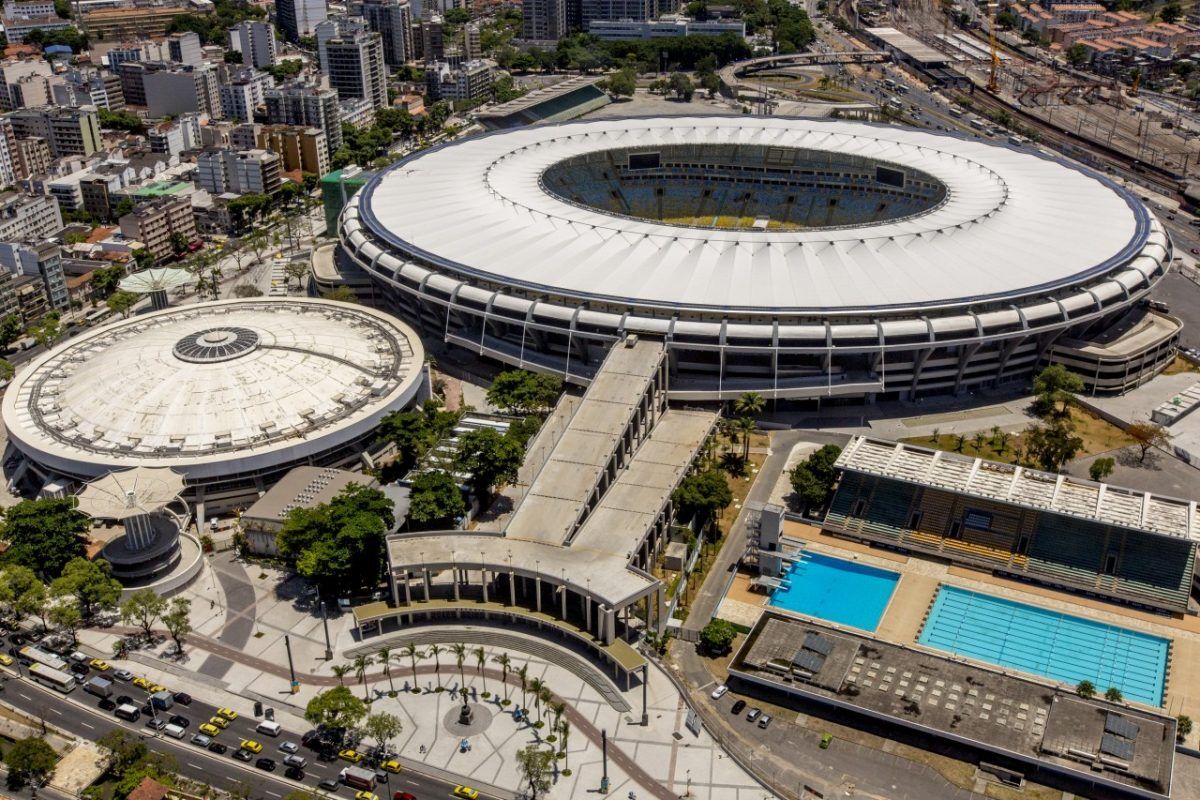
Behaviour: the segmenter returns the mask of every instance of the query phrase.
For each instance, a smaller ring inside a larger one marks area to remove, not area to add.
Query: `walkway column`
[[[404,582],[405,598],[406,605],[412,605],[411,582],[410,573],[406,570]]]
[[[560,618],[565,621],[567,618],[567,605],[568,589],[565,583],[560,587],[561,609],[561,613]]]
[[[422,568],[425,601],[427,602],[430,600],[431,592],[431,582],[429,569],[425,567]]]
[[[488,593],[488,581],[486,568],[481,565],[481,582],[483,597],[483,601],[485,604],[489,602]]]
[[[592,607],[592,599],[590,595],[585,597],[585,628],[590,634],[592,623],[591,621],[592,617],[591,613]]]
[[[455,602],[460,600],[460,579],[459,570],[456,568],[452,570],[452,578],[454,598]]]
[[[605,645],[610,645],[613,643],[615,636],[616,609],[610,607],[605,608],[602,627],[602,639]]]
[[[514,572],[510,569],[508,573],[509,583],[510,606],[516,606],[515,593],[515,577]]]
[[[542,610],[542,594],[541,589],[540,574],[535,577],[536,610],[540,613]]]

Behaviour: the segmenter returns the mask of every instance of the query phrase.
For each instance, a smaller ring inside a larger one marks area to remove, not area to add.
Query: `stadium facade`
[[[1026,381],[1039,365],[1056,360],[1083,374],[1091,392],[1123,391],[1155,374],[1171,359],[1181,324],[1148,308],[1147,295],[1172,263],[1172,243],[1162,226],[1137,198],[1105,177],[1034,151],[948,134],[830,120],[695,116],[598,120],[529,127],[477,136],[415,154],[375,176],[343,209],[340,228],[345,253],[369,274],[390,307],[430,335],[502,362],[558,373],[577,383],[589,383],[610,345],[629,333],[665,341],[674,399],[725,400],[752,389],[774,398],[910,398]]]

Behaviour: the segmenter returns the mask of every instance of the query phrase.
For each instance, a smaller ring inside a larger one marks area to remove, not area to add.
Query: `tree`
[[[484,694],[487,694],[486,680],[486,676],[484,672],[484,668],[487,662],[488,658],[486,650],[481,646],[476,648],[472,651],[476,661],[477,671],[482,682]]]
[[[521,778],[529,784],[529,793],[531,800],[535,800],[540,794],[549,790],[551,783],[551,771],[554,761],[554,755],[551,751],[532,745],[518,751],[516,755]]]
[[[682,72],[676,72],[671,74],[668,80],[668,84],[670,91],[683,101],[690,102],[693,98],[695,91],[695,87],[690,78]]]
[[[1168,0],[1161,10],[1160,15],[1163,22],[1170,23],[1176,23],[1183,15],[1184,11],[1180,0]]]
[[[430,470],[417,474],[412,481],[411,490],[409,519],[415,530],[430,530],[443,529],[453,525],[455,520],[465,513],[466,505],[459,486],[450,474],[441,470]]]
[[[1083,439],[1074,435],[1075,427],[1068,417],[1059,417],[1045,423],[1031,425],[1025,432],[1024,437],[1027,453],[1042,469],[1052,472],[1058,471],[1062,465],[1074,458],[1083,447]]]
[[[263,292],[257,287],[251,284],[245,283],[239,283],[233,287],[232,291],[234,296],[240,298],[251,298],[263,296]]]
[[[346,664],[338,664],[330,668],[339,681],[339,685],[344,686],[344,677],[353,671],[353,666]]]
[[[542,700],[547,687],[545,682],[539,678],[534,678],[529,680],[528,685],[529,693],[534,697],[535,705],[538,715],[538,722],[540,727],[542,712]]]
[[[385,534],[394,526],[393,503],[380,490],[351,483],[329,503],[322,503],[310,508],[294,508],[287,514],[277,538],[280,554],[293,562],[298,573],[316,583],[325,597],[377,584],[383,569],[383,542]]]
[[[364,687],[364,701],[368,701],[369,697],[366,679],[367,670],[374,662],[372,656],[365,654],[359,654],[354,657],[352,664],[355,674],[359,682]]]
[[[507,678],[511,669],[512,663],[511,657],[506,653],[502,653],[493,657],[493,661],[501,666],[502,674],[502,681],[504,685],[504,700],[507,701],[509,696],[509,688]]]
[[[543,413],[553,406],[562,391],[562,380],[558,376],[521,370],[507,370],[498,374],[487,391],[487,399],[490,404],[511,413],[523,416]]]
[[[155,255],[147,249],[143,248],[132,250],[131,257],[135,265],[139,269],[145,269],[153,266],[156,261]]]
[[[48,612],[49,621],[62,630],[70,634],[73,646],[77,645],[76,633],[83,620],[78,604],[73,600],[66,600],[51,607]]]
[[[465,644],[461,643],[454,643],[450,649],[454,656],[457,668],[460,674],[460,682],[459,687],[463,694],[464,701],[466,696],[464,665],[467,655],[467,648]]]
[[[103,560],[90,561],[82,557],[75,557],[65,565],[60,576],[50,584],[50,594],[55,598],[73,597],[78,605],[78,610],[84,619],[89,619],[99,610],[116,608],[121,596],[122,586],[118,581],[112,578],[109,563]]]
[[[290,281],[294,279],[298,289],[303,289],[305,280],[309,272],[309,267],[307,263],[302,261],[290,261],[284,268],[284,273],[290,286]]]
[[[107,307],[115,313],[118,313],[127,318],[132,308],[141,298],[135,293],[127,291],[117,291],[109,296],[106,301]]]
[[[435,661],[435,673],[437,682],[437,686],[439,690],[442,688],[440,680],[440,655],[443,651],[442,647],[436,643],[429,646],[427,653],[433,657]]]
[[[123,776],[137,764],[145,759],[149,751],[144,741],[136,735],[119,728],[113,728],[96,740],[97,745],[107,753],[106,767],[108,771],[118,778]]]
[[[354,727],[367,716],[367,706],[346,687],[338,686],[317,694],[306,704],[304,716],[307,721],[315,725],[330,727]]]
[[[1109,457],[1103,457],[1095,460],[1089,467],[1089,475],[1092,480],[1098,482],[1109,476],[1114,471],[1115,462],[1113,458]]]
[[[10,773],[16,776],[23,782],[41,782],[53,773],[59,757],[44,739],[36,737],[28,737],[15,742],[4,755],[4,761]]]
[[[373,739],[382,747],[386,749],[388,742],[398,736],[403,730],[403,725],[400,717],[387,713],[381,712],[368,715],[363,724],[363,730],[366,735]]]
[[[1076,42],[1069,47],[1065,52],[1066,57],[1070,65],[1077,68],[1086,64],[1089,59],[1089,52],[1087,47],[1080,42]]]
[[[1086,699],[1088,699],[1094,696],[1096,692],[1096,686],[1090,681],[1084,680],[1077,683],[1076,692],[1079,697]]]
[[[1123,694],[1116,686],[1110,686],[1105,693],[1105,699],[1111,702],[1118,703],[1123,700]]]
[[[175,597],[170,602],[168,609],[161,619],[175,643],[177,652],[183,653],[183,640],[192,630],[189,617],[191,603],[190,599],[183,597]]]
[[[796,465],[790,473],[790,480],[794,491],[809,507],[821,507],[828,499],[836,472],[834,465],[842,450],[837,445],[824,445],[812,454],[804,461]]]
[[[712,522],[720,512],[732,503],[733,496],[725,477],[718,470],[708,469],[685,477],[672,493],[672,500],[684,515],[696,516],[701,530]]]
[[[742,416],[730,421],[732,422],[731,429],[735,432],[742,442],[742,462],[748,461],[751,437],[757,430],[757,424],[751,416]]]
[[[141,627],[147,639],[151,637],[155,623],[167,609],[168,602],[150,589],[142,589],[131,595],[121,606],[121,616],[123,621],[127,623],[135,623]]]
[[[3,510],[3,524],[0,528],[0,537],[9,542],[9,548],[4,554],[4,563],[21,565],[31,569],[44,580],[52,580],[60,575],[68,562],[84,553],[84,536],[90,528],[90,520],[76,509],[73,498],[45,498],[22,501]]]
[[[630,97],[634,95],[636,88],[636,74],[631,69],[623,69],[610,76],[606,82],[607,91],[615,97]]]
[[[1186,715],[1179,715],[1177,718],[1177,740],[1181,742],[1185,740],[1190,734],[1193,728],[1193,723],[1190,717]]]
[[[521,686],[522,698],[521,708],[524,709],[526,706],[526,694],[528,687],[529,680],[528,677],[528,664],[523,664],[516,672]]]
[[[1033,382],[1034,392],[1038,399],[1038,404],[1044,414],[1054,410],[1057,404],[1062,403],[1060,414],[1066,415],[1068,405],[1074,394],[1083,391],[1084,385],[1081,377],[1059,364],[1054,364],[1045,368],[1034,377]]]
[[[706,652],[712,655],[720,655],[729,651],[737,634],[736,628],[728,621],[718,618],[714,618],[700,631],[700,642]]]
[[[390,668],[393,652],[390,647],[383,646],[376,653],[376,662],[382,666],[384,674],[388,678],[389,686],[389,690],[393,696],[395,692],[394,684]]]
[[[454,458],[455,469],[471,476],[471,482],[474,493],[482,501],[489,498],[493,489],[501,484],[515,480],[526,453],[523,444],[501,434],[493,428],[481,428],[469,431],[459,437],[458,448]]]
[[[117,290],[120,281],[125,275],[125,265],[118,264],[113,266],[97,268],[91,272],[90,285],[93,296],[102,299],[107,298]]]
[[[44,599],[46,592],[46,587],[32,570],[26,567],[14,564],[9,564],[0,571],[0,600],[10,613],[16,617],[18,622],[24,616],[33,612],[28,607],[28,596],[32,593],[39,593]]]
[[[754,417],[762,413],[765,408],[765,400],[761,394],[753,391],[742,393],[734,402],[734,410],[738,415]]]
[[[21,318],[16,314],[9,314],[0,319],[0,347],[6,348],[19,338],[23,332],[24,328]]]
[[[572,729],[568,720],[564,719],[559,723],[559,731],[561,752],[564,758],[564,767],[569,770],[569,736]]]
[[[5,359],[0,359],[0,381],[10,381],[15,374],[15,368],[12,363]]]
[[[346,303],[356,304],[359,302],[357,296],[352,289],[346,286],[338,286],[333,289],[322,293],[321,295],[322,299]]]
[[[178,254],[182,253],[186,250],[189,243],[187,236],[180,231],[175,231],[170,234],[169,241],[173,253]]]
[[[410,641],[402,648],[402,653],[410,659],[413,676],[413,686],[416,687],[417,666],[418,660],[424,658],[424,653],[417,648],[416,644]]]
[[[27,331],[35,340],[38,345],[48,349],[58,340],[62,333],[62,328],[58,312],[50,312],[28,327]]]
[[[1139,448],[1140,452],[1139,462],[1144,462],[1151,448],[1164,448],[1169,442],[1170,436],[1166,429],[1161,426],[1151,422],[1135,422],[1126,427],[1125,431]]]

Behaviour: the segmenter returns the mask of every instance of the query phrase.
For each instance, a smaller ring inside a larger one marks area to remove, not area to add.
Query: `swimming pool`
[[[1075,685],[1089,679],[1101,694],[1110,686],[1118,687],[1127,699],[1161,706],[1170,640],[1128,629],[950,586],[941,586],[919,639],[921,644]]]
[[[774,590],[769,600],[772,606],[868,631],[875,630],[899,580],[899,574],[867,565],[814,553],[806,553],[783,575],[784,585]]]

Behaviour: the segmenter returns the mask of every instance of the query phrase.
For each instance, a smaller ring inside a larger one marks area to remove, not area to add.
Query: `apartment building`
[[[275,80],[270,74],[248,67],[233,74],[228,81],[220,85],[220,95],[223,114],[226,119],[248,122],[253,120],[255,110],[264,104],[266,91],[275,86]]]
[[[62,229],[63,223],[58,203],[54,198],[46,195],[28,196],[14,191],[0,193],[0,241],[19,241],[44,239],[52,236]]]
[[[171,239],[176,232],[189,241],[198,233],[189,197],[169,196],[148,203],[121,217],[118,223],[122,234],[129,239],[138,241],[159,260],[169,257],[173,254]]]
[[[285,39],[290,42],[297,43],[301,37],[312,35],[318,25],[328,17],[328,9],[326,0],[276,0],[276,22]]]
[[[198,112],[214,118],[222,118],[220,89],[216,71],[210,63],[196,66],[174,66],[144,74],[143,81],[147,106],[152,117],[160,117],[191,112]]]
[[[381,36],[385,64],[390,67],[399,67],[413,59],[412,28],[412,14],[409,0],[363,0],[361,13],[369,28]]]
[[[231,49],[242,54],[242,62],[247,68],[261,69],[273,65],[277,55],[277,45],[274,27],[267,22],[256,20],[246,20],[229,29]]]
[[[297,170],[322,176],[330,171],[330,158],[324,132],[321,128],[313,127],[278,125],[265,126],[240,126],[253,129],[254,142],[253,146],[280,155],[282,171],[292,171]],[[231,134],[231,140],[235,137],[236,129]]]
[[[101,142],[98,115],[95,106],[82,106],[75,108],[49,106],[41,108],[16,110],[9,115],[16,138],[40,137],[46,141],[52,157],[59,158],[68,155],[90,155],[100,150]]]
[[[359,31],[352,33],[339,35],[324,42],[323,49],[330,87],[338,92],[339,98],[359,98],[368,100],[375,109],[385,108],[387,104],[386,69],[384,63],[382,37],[377,33],[370,31]]]
[[[342,134],[338,95],[336,91],[295,82],[266,90],[265,96],[268,123],[320,128],[324,131],[330,156],[342,147]]]
[[[212,194],[217,195],[226,193],[245,194],[272,194],[278,191],[282,184],[282,159],[278,154],[261,149],[238,151],[231,149],[213,149],[202,152],[197,158],[196,183]]]
[[[0,241],[0,269],[12,276],[31,276],[41,280],[46,299],[51,309],[62,311],[68,309],[70,304],[64,272],[61,248],[56,243],[49,241],[34,243]]]

